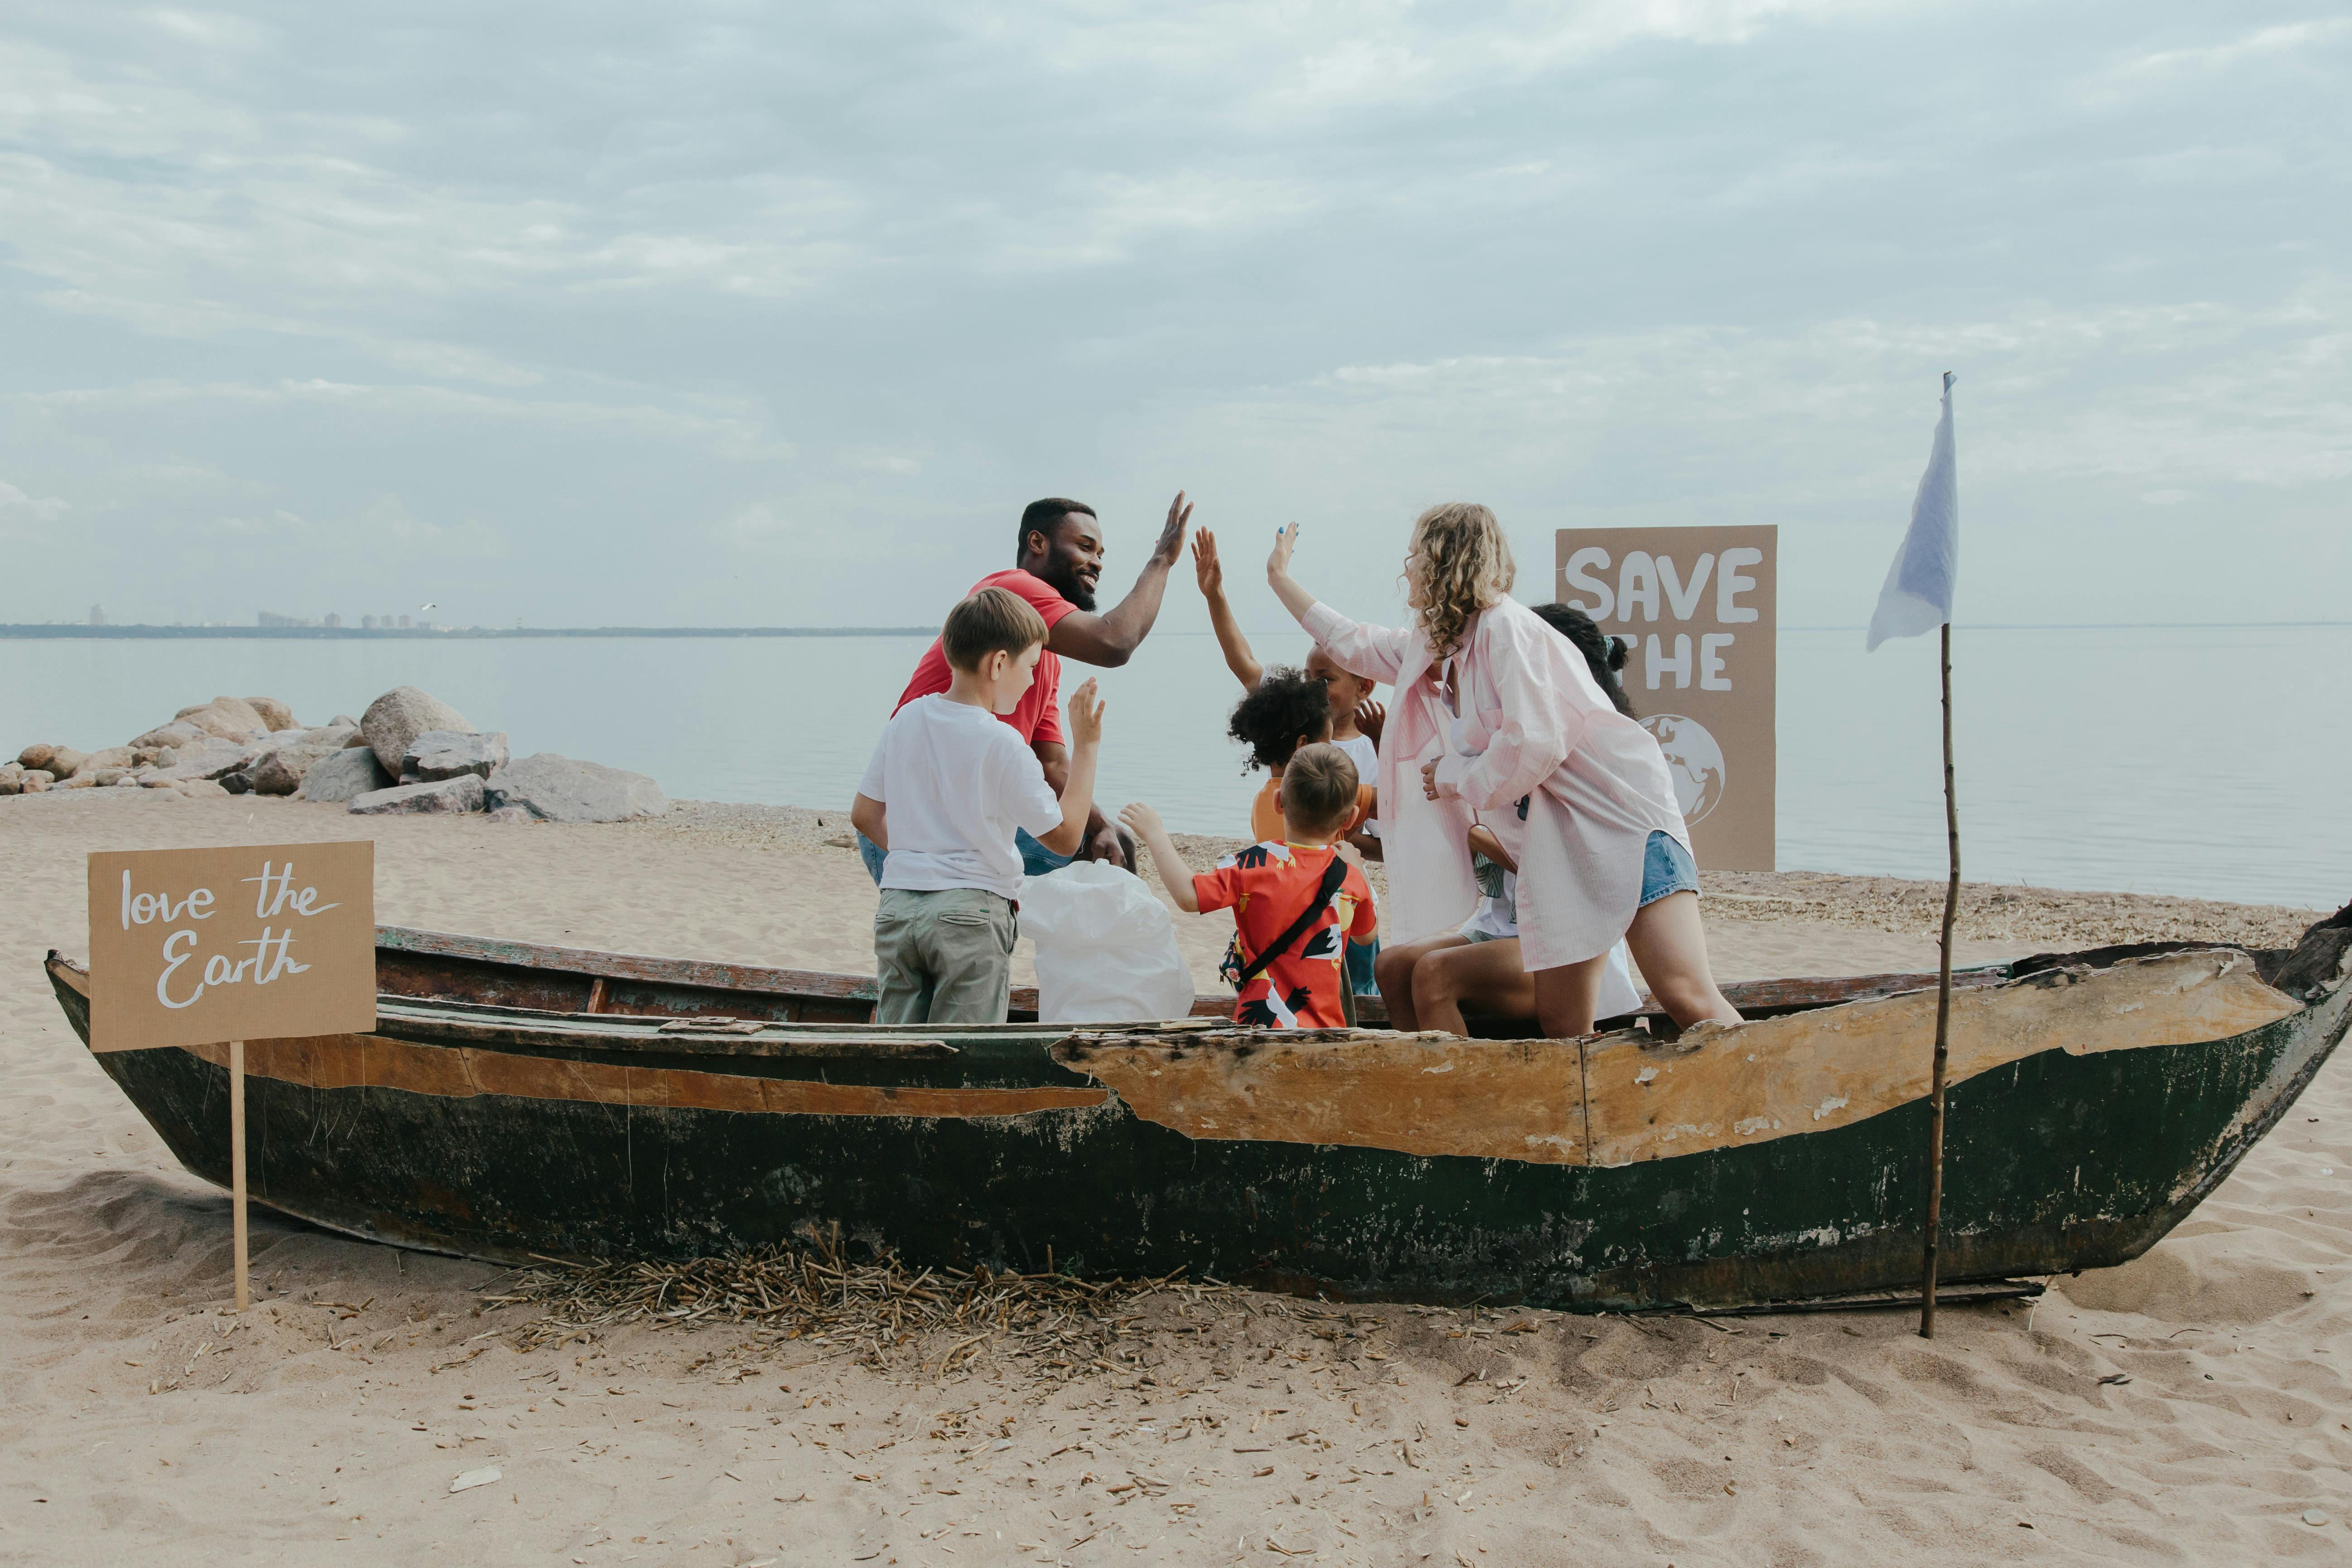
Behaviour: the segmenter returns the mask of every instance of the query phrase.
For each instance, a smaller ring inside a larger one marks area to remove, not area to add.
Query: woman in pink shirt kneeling
[[[1480,900],[1467,842],[1474,812],[1502,812],[1530,797],[1517,889],[1522,964],[1533,978],[1539,1026],[1551,1038],[1591,1033],[1607,954],[1622,936],[1657,1003],[1679,1025],[1740,1021],[1710,976],[1689,840],[1666,764],[1654,739],[1603,696],[1578,650],[1509,594],[1517,572],[1502,527],[1486,506],[1450,502],[1416,520],[1403,572],[1415,623],[1402,630],[1352,622],[1311,595],[1289,575],[1297,525],[1281,531],[1267,567],[1269,584],[1310,637],[1345,669],[1395,688],[1378,762],[1382,839],[1391,887],[1390,942],[1402,946],[1458,928]]]

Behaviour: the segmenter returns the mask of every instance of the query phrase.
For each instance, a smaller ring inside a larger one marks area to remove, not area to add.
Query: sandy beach
[[[483,1309],[496,1267],[361,1243],[256,1210],[253,1310],[232,1314],[226,1197],[183,1172],[72,1035],[38,966],[42,950],[85,951],[84,854],[101,848],[374,838],[380,921],[585,947],[870,973],[873,889],[832,814],[688,804],[655,821],[592,826],[491,825],[478,817],[354,818],[336,805],[97,788],[0,800],[8,944],[0,982],[0,1562],[749,1563],[1319,1563],[1770,1564],[2344,1562],[2352,1556],[2352,1064],[2340,1056],[2195,1216],[2132,1266],[2057,1280],[2040,1302],[1950,1310],[1932,1344],[1899,1312],[1693,1320],[1305,1303],[1243,1293],[1146,1300],[1113,1358],[1066,1382],[986,1351],[940,1378],[919,1362],[877,1371],[840,1351],[742,1331],[622,1327],[555,1351],[515,1348],[530,1308]],[[1710,878],[1709,941],[1723,979],[1933,967],[1936,885],[1785,872]],[[2314,912],[2017,887],[1969,889],[1960,962],[2158,936],[2284,943]],[[1179,916],[1186,954],[1206,987],[1230,926]],[[460,1474],[494,1468],[499,1479],[452,1492]]]

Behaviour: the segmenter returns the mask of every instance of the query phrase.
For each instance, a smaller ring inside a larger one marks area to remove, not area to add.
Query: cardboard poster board
[[[89,856],[90,1049],[99,1052],[226,1043],[229,1046],[229,1111],[235,1300],[240,1312],[249,1304],[245,1060],[246,1041],[370,1031],[376,1022],[372,841],[176,850],[100,852]]]
[[[99,1052],[368,1031],[376,1017],[372,841],[93,854],[89,858],[90,937],[90,1048]]]
[[[1591,614],[1603,630],[1630,645],[1622,679],[1637,712],[1667,754],[1699,866],[1704,869],[1769,870],[1775,868],[1777,528],[1772,526],[1560,529],[1557,533],[1557,599]]]

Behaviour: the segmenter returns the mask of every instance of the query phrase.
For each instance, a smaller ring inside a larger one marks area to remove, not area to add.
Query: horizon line
[[[934,637],[938,628],[929,626],[640,626],[517,627],[474,626],[387,628],[133,623],[92,626],[86,623],[0,623],[0,640],[164,640],[180,637],[217,640],[253,639],[396,640],[591,637],[636,638]],[[1958,631],[2151,629],[2301,629],[2352,626],[2352,618],[2280,621],[2179,621],[2011,623],[1955,623]],[[1866,623],[1780,625],[1780,632],[1867,632]],[[1247,635],[1265,637],[1304,634],[1295,626],[1252,628]],[[1213,631],[1168,628],[1160,635],[1171,637],[1207,637]]]

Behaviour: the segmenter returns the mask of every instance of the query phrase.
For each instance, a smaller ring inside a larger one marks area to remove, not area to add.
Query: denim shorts
[[[1644,907],[1664,897],[1681,891],[1699,891],[1695,862],[1688,849],[1663,830],[1652,832],[1646,843],[1640,906]]]

